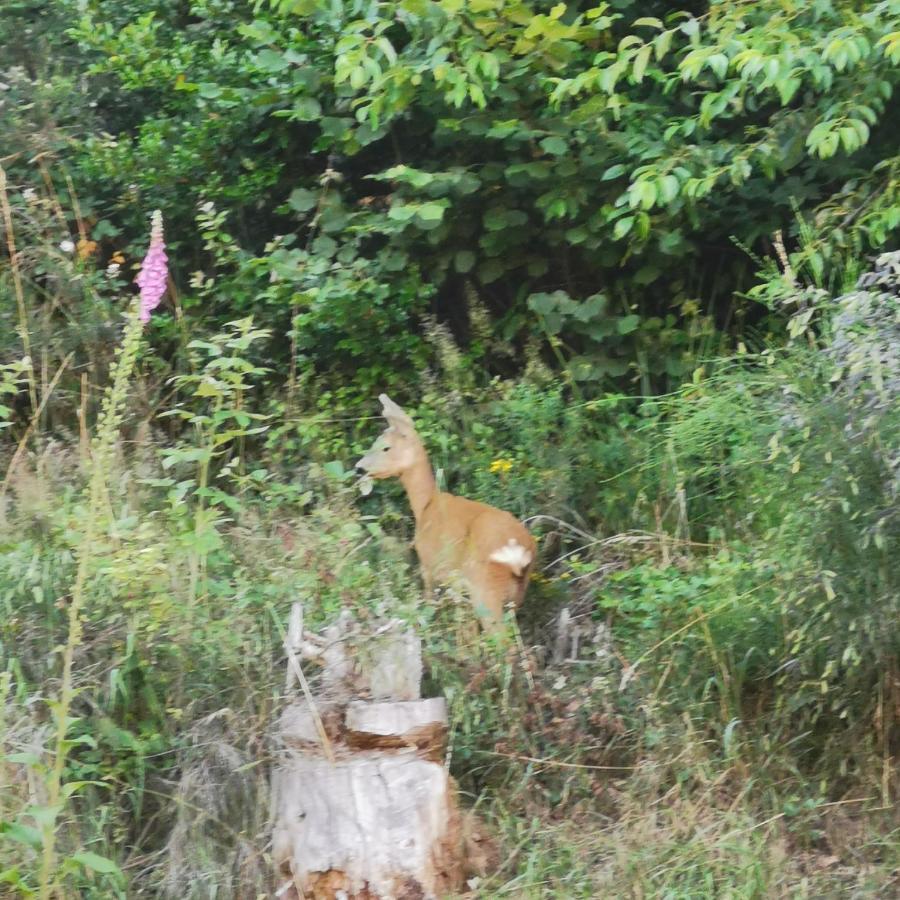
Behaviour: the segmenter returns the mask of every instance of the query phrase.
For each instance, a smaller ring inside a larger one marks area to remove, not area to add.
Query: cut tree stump
[[[346,613],[320,635],[304,631],[302,609],[295,603],[285,647],[288,655],[288,687],[299,681],[304,695],[285,708],[278,727],[283,753],[273,777],[274,830],[273,855],[284,880],[277,896],[299,900],[424,900],[448,896],[462,887],[463,875],[460,820],[454,784],[444,765],[448,714],[444,698],[420,699],[422,667],[420,641],[396,620],[366,632]],[[311,687],[299,661],[314,661],[322,667]]]

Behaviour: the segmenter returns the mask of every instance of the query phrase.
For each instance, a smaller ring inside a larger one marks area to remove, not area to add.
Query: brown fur
[[[506,603],[517,607],[522,603],[536,552],[535,541],[524,525],[508,513],[485,504],[439,491],[426,451],[409,417],[385,395],[380,395],[384,415],[390,426],[375,442],[367,455],[356,465],[375,479],[398,477],[405,488],[416,521],[415,544],[427,592],[459,575],[463,579],[471,601],[483,623],[495,624],[501,621]],[[492,561],[490,556],[505,547],[511,541],[518,545],[526,562],[521,565]]]

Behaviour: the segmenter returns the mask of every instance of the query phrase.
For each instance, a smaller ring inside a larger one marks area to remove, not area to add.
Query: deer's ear
[[[393,401],[386,394],[382,394],[378,397],[382,405],[382,413],[392,427],[401,432],[415,432],[414,425],[410,417],[406,414],[402,408]]]

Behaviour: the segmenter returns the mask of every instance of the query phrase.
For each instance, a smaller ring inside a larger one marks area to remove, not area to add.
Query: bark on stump
[[[299,679],[304,694],[284,710],[278,727],[284,754],[273,776],[274,821],[273,856],[285,880],[278,893],[283,898],[327,900],[423,900],[447,896],[462,887],[461,834],[455,787],[443,764],[448,715],[444,698],[420,699],[421,657],[419,638],[394,621],[366,633],[346,614],[320,636],[302,630],[302,610],[295,604],[286,646],[288,657],[288,686]],[[299,666],[300,659],[316,661],[323,668],[312,689]]]

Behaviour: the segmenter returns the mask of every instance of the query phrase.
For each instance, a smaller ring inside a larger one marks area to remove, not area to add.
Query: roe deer
[[[409,416],[383,393],[379,398],[389,426],[355,466],[375,479],[398,477],[405,488],[416,523],[414,544],[421,566],[426,593],[455,574],[461,576],[476,612],[485,628],[502,621],[504,606],[511,601],[517,608],[524,598],[528,578],[535,556],[535,541],[525,526],[508,513],[485,504],[439,491],[426,451]]]

